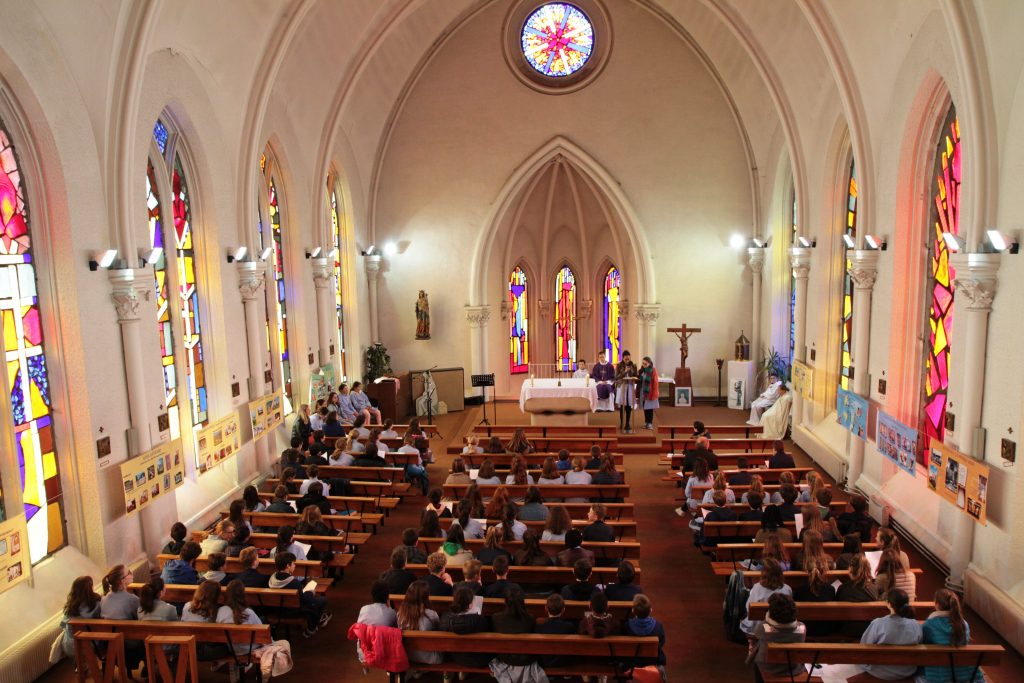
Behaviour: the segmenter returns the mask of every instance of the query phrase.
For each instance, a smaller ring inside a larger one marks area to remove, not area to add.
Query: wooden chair
[[[126,664],[124,636],[119,633],[99,632],[88,630],[78,630],[73,627],[75,653],[78,664],[77,679],[81,683],[91,679],[94,683],[127,683],[128,675]],[[97,651],[105,647],[105,657],[101,658]]]
[[[198,661],[195,636],[190,635],[160,636],[155,635],[145,638],[145,645],[146,665],[149,683],[184,683],[187,679],[191,683],[199,683]],[[177,655],[173,671],[168,656],[168,647],[176,648]]]

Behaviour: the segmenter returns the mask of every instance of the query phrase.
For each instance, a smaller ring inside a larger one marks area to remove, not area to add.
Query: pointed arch
[[[563,261],[561,266],[554,273],[554,293],[553,297],[555,356],[556,369],[560,371],[573,371],[578,357],[578,314],[577,305],[578,293],[577,276],[568,261]]]
[[[529,327],[529,306],[531,299],[529,291],[530,279],[525,268],[521,262],[513,268],[508,279],[507,302],[508,310],[510,350],[509,363],[510,374],[520,374],[528,372],[530,360]]]
[[[608,362],[615,364],[620,361],[623,347],[621,303],[623,298],[622,293],[622,277],[618,268],[613,264],[609,264],[603,271],[601,291],[601,329],[602,333],[599,351],[603,350],[606,354]]]
[[[844,241],[843,250],[843,262],[844,266],[843,285],[840,309],[840,363],[839,370],[841,387],[847,390],[851,389],[854,370],[852,360],[853,312],[854,286],[850,272],[851,264],[849,253],[856,243],[857,235],[858,201],[858,189],[855,159],[851,150],[849,154],[850,158],[846,196],[844,229],[842,236]]]

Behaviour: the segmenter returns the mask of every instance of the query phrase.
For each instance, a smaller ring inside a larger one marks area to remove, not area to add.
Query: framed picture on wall
[[[741,378],[736,378],[731,381],[729,389],[728,400],[728,407],[734,409],[744,409],[746,396],[746,381]]]
[[[675,387],[674,406],[679,407],[690,407],[692,404],[692,387]]]

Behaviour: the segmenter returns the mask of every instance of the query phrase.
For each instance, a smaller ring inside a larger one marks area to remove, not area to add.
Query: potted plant
[[[791,367],[788,358],[782,356],[771,346],[760,361],[757,379],[758,385],[763,389],[768,377],[773,375],[786,384],[790,381]]]
[[[385,346],[382,343],[378,342],[367,348],[365,357],[366,365],[366,372],[364,378],[364,384],[370,384],[379,377],[392,375],[393,371],[390,364],[390,357]]]

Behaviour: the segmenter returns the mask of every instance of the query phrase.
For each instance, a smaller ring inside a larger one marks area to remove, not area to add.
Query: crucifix
[[[675,385],[678,387],[692,386],[690,369],[686,367],[686,360],[688,356],[688,340],[692,334],[702,332],[701,328],[691,328],[684,323],[676,328],[668,328],[667,331],[675,334],[678,338],[680,342],[680,349],[681,363],[675,374]]]

